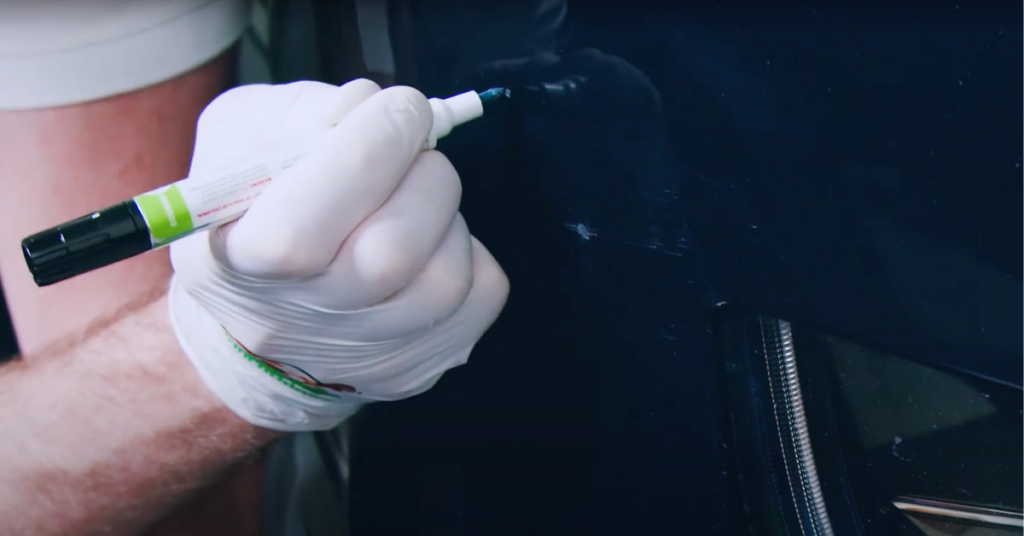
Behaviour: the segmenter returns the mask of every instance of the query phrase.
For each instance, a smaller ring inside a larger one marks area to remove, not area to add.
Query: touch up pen
[[[22,242],[24,256],[37,286],[46,286],[169,244],[176,240],[213,225],[219,225],[238,217],[248,209],[259,194],[286,169],[293,165],[307,150],[308,144],[261,155],[212,175],[192,176],[25,238]],[[447,135],[453,128],[483,115],[485,105],[508,98],[510,92],[501,87],[479,93],[470,91],[445,99],[430,98],[433,120],[426,148],[433,148],[437,140]]]

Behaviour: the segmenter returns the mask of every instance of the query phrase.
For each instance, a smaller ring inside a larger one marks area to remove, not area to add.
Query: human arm
[[[81,338],[83,329],[168,280],[171,272],[166,251],[158,251],[42,289],[36,286],[25,266],[20,246],[22,237],[186,176],[195,134],[195,122],[203,108],[223,89],[230,58],[224,54],[208,64],[167,82],[110,98],[51,108],[0,111],[0,215],[0,266],[5,294],[23,360],[48,356],[42,349],[67,336]]]
[[[153,253],[48,289],[37,289],[24,267],[19,241],[31,233],[177,179],[187,173],[194,137],[195,121],[202,109],[225,87],[230,69],[228,50],[248,24],[248,0],[169,0],[155,3],[142,0],[95,0],[56,7],[45,3],[18,1],[0,3],[0,77],[6,81],[0,88],[0,270],[22,357],[30,356],[57,339],[80,331],[99,317],[118,308],[171,274],[165,255]]]
[[[363,232],[363,240],[358,241],[364,244],[359,248],[363,253],[371,252],[370,256],[362,260],[370,260],[369,264],[363,261],[353,268],[360,269],[369,268],[372,274],[375,267],[383,268],[383,272],[379,273],[377,279],[384,282],[386,287],[394,283],[398,284],[391,289],[395,291],[396,296],[400,294],[401,287],[409,283],[408,278],[414,277],[419,269],[424,268],[423,263],[431,261],[430,265],[433,269],[429,270],[431,277],[421,280],[426,282],[440,283],[433,287],[442,291],[442,300],[437,300],[437,295],[424,294],[420,292],[413,292],[413,297],[418,296],[434,302],[442,307],[433,309],[432,313],[436,313],[425,322],[421,319],[417,318],[418,314],[403,314],[417,311],[416,307],[396,307],[394,311],[400,314],[397,320],[411,320],[411,324],[407,321],[403,325],[407,327],[415,328],[416,326],[432,328],[435,323],[440,323],[459,306],[459,300],[466,298],[465,292],[472,286],[467,272],[471,268],[467,262],[462,262],[468,260],[471,247],[475,250],[480,250],[479,254],[473,255],[474,266],[478,264],[490,268],[485,273],[481,273],[476,279],[481,282],[480,288],[487,289],[489,284],[503,278],[498,269],[494,265],[493,260],[486,256],[486,252],[478,245],[471,246],[464,225],[455,231],[458,231],[451,235],[455,240],[449,242],[463,255],[457,256],[455,265],[456,271],[448,271],[444,269],[453,267],[452,259],[442,256],[434,262],[431,257],[431,248],[437,245],[437,240],[444,236],[445,225],[439,225],[452,220],[457,202],[457,189],[453,189],[452,185],[457,184],[457,177],[447,170],[440,178],[444,179],[446,195],[454,192],[454,198],[448,199],[443,199],[444,210],[433,210],[429,212],[441,216],[445,219],[445,221],[428,218],[420,221],[413,221],[411,226],[400,217],[398,223],[402,223],[402,229],[415,229],[422,227],[424,223],[428,223],[431,230],[430,240],[417,239],[415,233],[409,236],[416,246],[423,246],[428,249],[421,249],[417,247],[412,248],[417,254],[407,260],[413,261],[414,265],[402,262],[403,256],[387,255],[381,256],[373,255],[372,251],[382,251],[374,246],[375,240],[366,240],[367,236],[375,233],[379,236],[394,238],[393,234],[387,231],[387,222],[379,221],[375,231]],[[59,168],[46,176],[47,181],[34,181],[45,195],[39,197],[23,196],[20,202],[27,205],[29,215],[39,216],[44,211],[35,209],[46,207],[48,202],[57,201],[64,201],[68,203],[54,205],[68,209],[66,214],[48,214],[49,220],[42,222],[43,217],[35,224],[21,222],[25,229],[21,230],[15,229],[10,231],[10,244],[15,247],[10,250],[8,261],[3,267],[5,274],[11,269],[19,271],[25,276],[23,262],[16,248],[17,240],[29,233],[49,226],[64,219],[82,214],[111,202],[123,199],[141,191],[147,190],[158,184],[179,178],[183,174],[181,170],[173,171],[174,165],[166,165],[168,161],[163,161],[163,165],[158,164],[144,169],[132,169],[129,165],[127,170],[117,165],[112,168],[97,167],[85,169],[78,165],[83,161],[88,162],[87,157],[80,160],[74,159],[62,166],[53,166]],[[66,318],[79,319],[86,322],[90,317],[102,316],[111,307],[118,305],[131,297],[131,293],[122,293],[123,288],[128,286],[132,283],[130,279],[133,273],[139,273],[135,270],[128,271],[127,266],[131,263],[150,257],[155,257],[161,253],[152,253],[124,263],[91,273],[71,281],[64,282],[53,288],[52,296],[47,297],[41,293],[46,290],[36,288],[30,284],[25,286],[25,293],[31,296],[36,296],[39,300],[39,304],[44,307],[49,306],[49,313],[41,312],[34,316],[39,319],[40,333],[45,337],[59,337],[69,332],[73,334],[81,331],[81,326],[75,326],[69,331],[62,333],[58,331],[61,326],[57,321],[48,325],[48,321],[57,320],[62,309],[70,309]],[[86,153],[79,153],[90,158],[98,153],[108,155],[112,161],[117,162],[126,155],[135,155],[139,154],[150,157],[163,155],[161,149],[167,149],[163,152],[170,153],[178,145],[171,145],[166,147],[152,146],[140,152],[137,138],[131,136],[132,132],[139,138],[146,137],[138,135],[143,132],[158,132],[162,129],[156,128],[145,130],[146,125],[126,121],[119,123],[125,127],[125,131],[96,132],[98,123],[93,117],[91,121],[80,121],[78,131],[79,139],[70,141],[67,145],[72,149],[78,146],[76,142],[93,142],[93,151]],[[245,123],[245,121],[238,121],[239,118],[251,116],[251,111],[265,109],[258,106],[251,108],[245,108],[240,115],[229,119],[231,123],[242,127],[241,131],[227,140],[226,144],[215,146],[208,144],[202,145],[207,161],[211,157],[223,156],[224,152],[240,148],[239,138],[244,138],[248,135],[255,133],[270,133],[280,130],[280,124],[276,125]],[[152,181],[152,183],[144,183],[131,187],[122,189],[128,191],[117,192],[107,191],[104,198],[87,198],[90,193],[89,189],[75,188],[83,177],[100,177],[108,181],[112,179],[111,175],[122,177],[130,177],[141,178]],[[471,336],[467,339],[460,336],[459,329],[451,330],[452,325],[457,327],[462,324],[449,322],[445,328],[450,330],[451,338],[436,338],[430,339],[435,345],[436,357],[441,358],[446,357],[463,360],[468,352],[467,344],[472,342],[473,338],[479,335]],[[92,309],[87,307],[95,304],[91,299],[85,299],[78,302],[70,298],[72,285],[80,281],[78,288],[87,292],[92,292],[92,296],[102,299],[108,296],[121,294],[122,299],[112,300],[106,304],[110,307],[104,307]],[[457,363],[441,362],[429,363],[430,375],[426,379],[429,383],[417,382],[416,390],[421,390],[429,386],[439,375],[442,370]],[[187,123],[194,120],[194,115],[189,116],[170,106],[161,107],[160,103],[156,103],[150,111],[154,113],[164,113],[168,116],[179,119]],[[494,318],[492,313],[496,314],[496,310],[489,310],[494,308],[489,306],[487,311],[481,311],[479,307],[475,309],[469,308],[463,316],[470,316],[480,324],[487,324]],[[393,324],[384,317],[386,311],[381,311],[379,307],[375,315],[372,311],[358,316],[363,320],[376,320],[371,327],[386,328]],[[214,345],[205,346],[207,342],[203,336],[186,337],[185,338],[193,343],[192,348],[201,350],[191,352],[202,360],[205,353],[200,349],[204,348],[217,350],[221,347],[214,348]],[[99,285],[94,279],[92,283],[87,283],[89,276],[98,276],[102,273],[112,274],[122,266],[127,268],[119,272],[117,276],[111,275],[105,280],[103,285]],[[52,352],[46,352],[39,350],[47,347],[44,342],[40,342],[33,348],[26,348],[28,356],[54,355]],[[50,163],[49,159],[54,153],[48,146],[41,144],[42,151],[36,151],[37,155],[44,165]],[[435,357],[430,355],[423,356],[424,348],[415,353],[403,352],[403,357],[412,358],[406,365],[415,364],[417,355],[421,357]],[[372,394],[398,398],[407,395],[403,392],[397,393],[393,390],[376,391],[370,393]],[[220,511],[221,517],[242,517],[238,514],[243,514],[247,512],[231,511]],[[419,185],[429,185],[429,181],[433,177],[429,174],[418,173],[419,179],[426,179],[428,182],[419,181]],[[400,244],[384,244],[383,253],[394,253],[393,247]],[[315,116],[319,113],[326,111],[313,105],[308,111]],[[125,485],[131,485],[135,477],[130,474],[125,474],[127,480],[119,483]],[[36,173],[36,169],[31,161],[29,165],[23,168],[28,173]],[[279,249],[278,252],[292,258],[291,248]],[[51,133],[58,135],[64,130],[58,125],[51,129]],[[459,355],[451,354],[445,346],[451,346],[458,350]],[[436,152],[430,161],[436,166],[440,161]],[[62,293],[58,293],[56,289],[65,289],[69,293],[66,300],[60,299],[66,297]],[[392,261],[383,265],[372,262],[374,259]],[[118,115],[113,113],[110,118],[113,123],[117,125]],[[392,182],[401,178],[400,175],[385,177]],[[360,285],[360,281],[353,281],[354,286],[358,287],[362,286],[364,290],[369,287],[365,285]],[[19,136],[25,134],[25,129],[13,129]],[[106,172],[124,170],[124,176]],[[250,340],[243,334],[238,336],[252,346]],[[110,138],[117,134],[125,134],[116,141]],[[37,360],[32,357],[28,357],[29,365],[24,365],[27,367]],[[162,400],[160,402],[176,403],[176,399]],[[89,419],[98,419],[97,415],[93,413],[88,416]],[[325,250],[321,252],[331,257],[331,251]],[[159,509],[160,505],[149,504],[151,508]],[[38,193],[35,189],[30,188],[29,194]],[[338,243],[326,245],[337,249]],[[215,343],[224,342],[220,338],[211,341]],[[61,179],[63,182],[48,182],[53,179]],[[361,173],[355,174],[369,177],[371,174]],[[257,513],[257,509],[250,509],[248,513]],[[245,318],[234,318],[235,321],[246,320]],[[427,216],[427,213],[418,213],[418,216]],[[444,341],[451,341],[455,344],[444,344]],[[328,415],[337,423],[337,415],[332,417]],[[104,149],[96,152],[97,145]],[[389,216],[396,216],[396,212],[392,211]],[[342,240],[343,236],[336,236],[335,239]],[[16,320],[18,324],[24,325],[24,322]],[[143,119],[149,114],[140,114]],[[361,296],[366,297],[366,293],[362,291]],[[18,175],[12,175],[11,177],[22,178]],[[36,202],[42,197],[43,203]],[[355,225],[359,221],[352,221],[351,224]],[[35,175],[33,179],[38,179],[40,175]],[[386,197],[387,192],[379,192]],[[102,493],[102,489],[97,489],[97,493]],[[199,476],[207,473],[200,471]],[[423,104],[421,95],[419,104]],[[290,125],[294,121],[285,121]],[[130,129],[134,125],[139,129]],[[422,299],[413,303],[422,303]],[[59,397],[57,393],[50,396]],[[358,151],[348,154],[359,154]],[[148,171],[155,173],[149,174],[144,172]],[[18,306],[19,311],[25,309]],[[402,158],[408,158],[412,153]],[[410,196],[405,196],[408,202]],[[146,285],[139,285],[140,289]],[[490,289],[495,290],[493,284]],[[285,327],[278,323],[278,327]],[[414,336],[411,340],[418,340]],[[42,466],[35,469],[46,468]],[[81,306],[86,306],[76,311]],[[288,120],[287,115],[283,119]],[[399,261],[397,265],[393,261]],[[501,291],[500,286],[496,290]],[[384,299],[387,296],[379,296]],[[367,330],[364,334],[370,334]],[[436,195],[430,198],[435,199]],[[308,214],[301,214],[302,217]],[[278,103],[285,102],[279,100]],[[421,120],[427,118],[423,116]],[[395,330],[390,330],[393,334]],[[448,294],[443,293],[447,290]],[[365,303],[362,305],[371,305]],[[188,332],[189,328],[184,330]],[[407,189],[407,193],[411,191]]]
[[[247,457],[278,434],[246,423],[225,407],[203,384],[180,350],[169,325],[164,289],[160,286],[132,302],[84,336],[46,350],[45,358],[10,364],[0,368],[0,425],[5,433],[0,445],[0,489],[0,533],[39,535],[135,534],[157,520],[198,489],[213,481],[233,464]]]
[[[204,106],[222,90],[231,58],[225,54],[193,71],[160,84],[110,98],[54,108],[8,111],[0,111],[0,181],[5,191],[0,197],[0,268],[8,306],[14,321],[21,353],[19,359],[32,363],[58,356],[48,349],[60,341],[82,341],[86,330],[131,303],[135,303],[155,287],[165,287],[171,272],[166,250],[157,251],[42,289],[33,284],[20,250],[20,240],[31,233],[186,176],[194,139],[196,120]],[[252,483],[259,480],[259,464],[255,461],[238,465],[213,488],[200,494],[193,502],[211,505],[212,510],[191,505],[160,524],[182,528],[180,534],[191,534],[193,527],[213,525],[224,516],[245,520],[248,526],[258,521],[261,490]],[[240,529],[236,534],[256,534]]]
[[[38,361],[64,358],[52,348],[60,342],[65,349],[84,339],[88,330],[149,295],[152,288],[165,288],[171,273],[166,250],[153,252],[43,289],[34,284],[22,258],[19,241],[29,234],[183,177],[188,171],[197,118],[204,107],[230,83],[231,53],[224,52],[247,25],[246,0],[172,0],[156,3],[131,0],[93,0],[60,9],[45,3],[0,3],[0,77],[8,81],[0,90],[0,275],[20,348],[19,362],[1,368],[6,379],[9,366],[19,375],[33,371]],[[258,455],[246,458],[155,526],[159,536],[193,535],[203,530],[225,535],[255,535],[260,518],[262,465]],[[104,414],[85,415],[83,423],[61,418],[62,426],[88,425]],[[64,391],[48,390],[50,403],[59,403]],[[207,481],[215,475],[193,474],[194,482]],[[22,404],[40,413],[45,406]],[[177,342],[164,350],[178,352]],[[124,474],[126,485],[134,476]]]
[[[457,210],[461,189],[457,175],[440,152],[421,152],[433,117],[425,96],[408,88],[381,90],[365,79],[338,87],[314,83],[240,88],[222,96],[207,109],[200,120],[191,176],[216,169],[240,156],[259,154],[284,140],[320,134],[323,142],[273,182],[238,223],[199,232],[171,246],[176,278],[168,305],[177,339],[208,388],[235,413],[252,422],[279,430],[329,430],[366,402],[407,398],[429,389],[446,370],[464,363],[477,340],[497,317],[509,288],[501,269],[483,246],[472,237]],[[288,374],[296,369],[324,381],[313,385]],[[175,456],[173,451],[161,451],[138,463],[160,465],[159,455]],[[142,485],[131,472],[119,485]],[[181,433],[170,422],[145,421]],[[252,349],[259,357],[243,358],[241,347]],[[28,470],[30,476],[47,467],[45,463]],[[126,394],[115,390],[107,395],[115,399]]]

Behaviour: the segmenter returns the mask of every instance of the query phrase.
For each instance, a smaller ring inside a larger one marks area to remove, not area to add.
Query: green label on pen
[[[154,247],[190,232],[193,228],[192,219],[185,201],[176,185],[172,185],[167,188],[156,192],[138,195],[134,199],[148,226]]]

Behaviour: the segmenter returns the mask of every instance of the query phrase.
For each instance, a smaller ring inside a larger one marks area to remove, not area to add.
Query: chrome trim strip
[[[782,320],[761,317],[760,324],[774,412],[785,467],[801,533],[812,536],[833,536],[833,530],[826,510],[813,456],[800,387],[790,323]],[[804,516],[810,526],[804,526]]]
[[[996,526],[1005,527],[1024,528],[1024,514],[1018,512],[958,504],[912,497],[899,497],[893,501],[893,505],[907,515],[922,514],[964,521],[971,521]]]

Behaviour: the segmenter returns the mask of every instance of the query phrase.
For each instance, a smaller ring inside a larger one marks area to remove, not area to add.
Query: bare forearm
[[[34,284],[23,259],[20,242],[26,236],[187,176],[197,117],[223,86],[228,56],[224,56],[184,75],[146,89],[101,100],[56,108],[34,110],[0,111],[0,182],[3,186],[0,204],[0,266],[7,303],[17,335],[19,348],[30,358],[45,355],[41,350],[67,334],[76,333],[102,316],[132,300],[159,281],[166,281],[172,271],[164,251],[140,256],[68,280],[56,285],[41,288]]]
[[[236,417],[208,392],[177,345],[169,324],[166,301],[161,295],[121,313],[119,318],[80,341],[72,341],[47,358],[9,365],[0,370],[0,474],[0,534],[132,534],[149,524],[202,485],[273,437],[272,432],[257,429]]]

